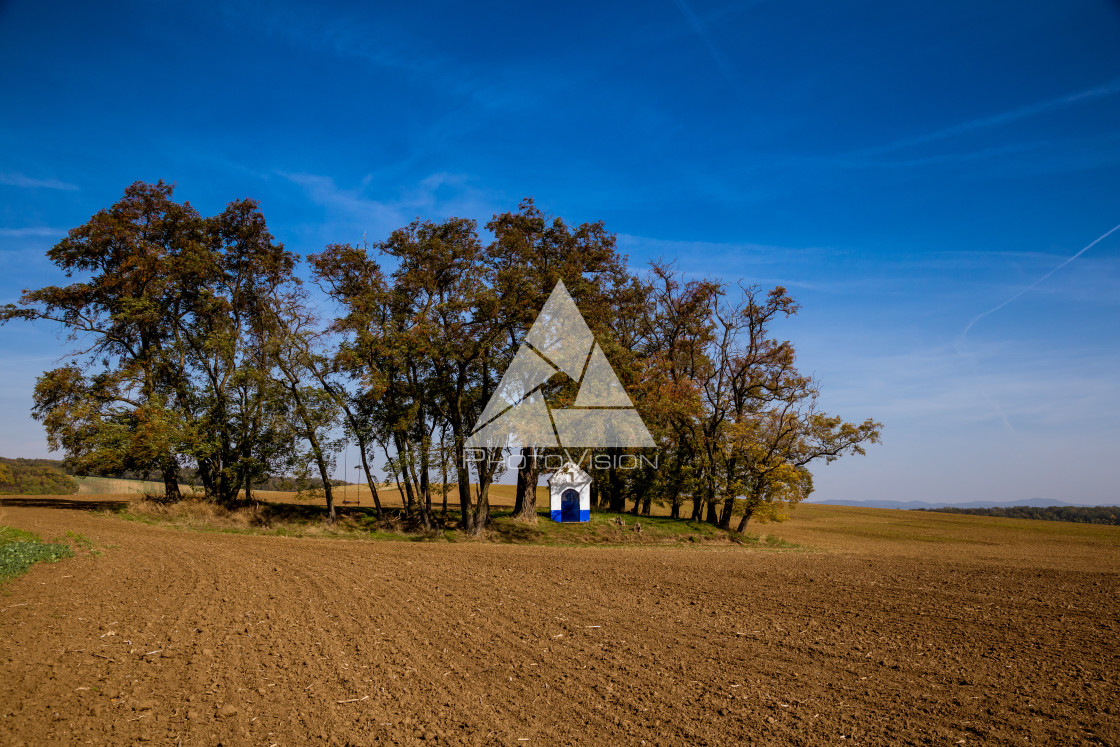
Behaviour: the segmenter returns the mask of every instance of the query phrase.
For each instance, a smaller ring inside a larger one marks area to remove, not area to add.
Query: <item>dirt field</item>
[[[0,522],[52,538],[79,531],[98,551],[34,569],[0,589],[0,744],[236,744],[267,745],[408,743],[540,745],[563,744],[1120,744],[1120,528],[804,505],[786,525],[754,528],[801,544],[806,550],[506,546],[482,543],[420,543],[256,536],[183,531],[130,522],[86,510],[105,498],[74,495],[61,500],[25,499],[0,503]]]

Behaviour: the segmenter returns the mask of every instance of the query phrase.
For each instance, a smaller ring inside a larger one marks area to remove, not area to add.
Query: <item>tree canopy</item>
[[[679,517],[689,501],[691,518],[742,530],[750,519],[780,519],[813,489],[810,464],[830,462],[878,441],[881,425],[869,419],[855,424],[819,411],[819,383],[798,371],[793,344],[773,337],[774,321],[796,314],[799,307],[785,288],[687,278],[670,263],[656,263],[635,273],[602,222],[573,225],[541,211],[531,198],[486,223],[486,243],[473,219],[415,220],[372,245],[331,244],[307,257],[305,277],[298,256],[274,240],[255,201],[239,199],[211,218],[174,199],[171,184],[131,184],[120,201],[91,217],[47,253],[71,283],[25,291],[19,303],[0,308],[0,323],[18,319],[59,324],[74,347],[65,364],[39,377],[32,414],[44,423],[51,448],[63,451],[72,470],[100,474],[152,471],[163,476],[166,500],[177,500],[181,472],[196,474],[208,499],[227,504],[252,499],[252,488],[270,475],[316,473],[333,519],[332,469],[342,443],[356,441],[379,518],[384,516],[376,477],[379,461],[404,496],[408,517],[427,530],[446,518],[448,474],[452,479],[461,527],[478,532],[490,523],[489,488],[508,465],[506,449],[494,448],[486,459],[467,460],[467,439],[555,284],[562,280],[656,443],[656,459],[636,460],[637,469],[621,469],[619,455],[642,450],[611,446],[608,461],[589,460],[598,507],[648,514],[657,503]],[[536,521],[535,489],[548,448],[520,448],[516,516]],[[579,382],[558,374],[542,390],[550,406],[570,406]],[[338,311],[331,317],[311,302],[310,282]],[[444,514],[436,518],[432,498],[439,484]]]

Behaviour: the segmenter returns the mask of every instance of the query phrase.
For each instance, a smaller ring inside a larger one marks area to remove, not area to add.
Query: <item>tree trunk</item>
[[[753,514],[753,509],[747,508],[744,513],[739,523],[736,531],[741,534],[745,532],[747,525],[749,520]]]
[[[430,445],[430,438],[424,437],[421,442],[419,480],[422,523],[426,529],[432,529],[431,510],[431,488],[429,479],[430,459],[429,451]]]
[[[714,525],[718,525],[718,517],[716,511],[714,498],[705,502],[707,503],[705,520],[706,522]]]
[[[724,529],[730,529],[730,526],[735,499],[732,497],[726,498],[719,517],[718,526]]]
[[[367,484],[371,492],[375,506],[376,515],[379,521],[384,518],[384,514],[375,480],[373,479],[369,465],[365,449],[365,439],[361,436],[357,436],[361,456],[362,466],[367,482]]]
[[[716,488],[713,475],[709,472],[705,493],[705,501],[706,506],[705,511],[705,522],[712,524],[718,524],[718,517],[716,511]],[[710,460],[709,465],[715,463]]]
[[[479,491],[478,502],[474,512],[472,523],[472,533],[477,534],[481,533],[489,524],[491,520],[488,496],[489,488],[489,483],[481,487]]]
[[[420,452],[420,469],[417,471],[416,458],[416,443],[409,440],[406,433],[399,433],[398,438],[398,450],[402,457],[402,466],[405,476],[405,486],[409,493],[408,501],[410,508],[414,508],[419,517],[421,526],[427,529],[431,529],[430,514],[430,494],[427,489],[426,458],[421,447]]]
[[[161,469],[164,485],[165,492],[164,497],[165,502],[171,503],[181,501],[182,497],[180,491],[178,482],[179,474],[179,465],[176,459],[170,455],[161,460]]]
[[[333,491],[325,458],[316,438],[311,441],[322,481],[324,486],[328,521],[333,524],[336,519],[336,512],[334,502]]]
[[[524,463],[519,466],[515,494],[515,501],[511,516],[516,517],[521,513],[524,503],[524,486],[526,478],[524,468]],[[523,449],[523,455],[525,450]]]
[[[216,501],[220,501],[221,498],[218,493],[211,466],[209,460],[202,460],[198,462],[198,475],[203,487],[204,494],[207,500]]]
[[[460,520],[460,527],[465,530],[470,528],[471,505],[470,486],[470,473],[465,461],[465,448],[461,422],[452,421],[452,425],[456,465],[459,498],[461,515]]]
[[[441,476],[442,508],[442,520],[446,520],[448,512],[448,486],[447,479],[448,475],[447,462],[447,456],[445,446],[445,439],[446,431],[441,431],[440,450]]]
[[[319,470],[325,493],[328,521],[332,523],[336,520],[336,514],[332,489],[325,457],[315,431],[314,425],[299,393],[298,382],[290,378],[288,388],[291,393],[298,412],[305,425],[307,438]]]
[[[479,534],[491,524],[491,518],[489,500],[489,490],[497,464],[497,459],[500,455],[501,449],[484,449],[484,461],[478,471],[478,500],[469,525],[470,531],[474,534]]]
[[[623,492],[621,488],[621,482],[619,472],[617,468],[617,459],[612,457],[617,457],[618,448],[611,448],[612,458],[610,467],[608,471],[608,478],[610,489],[610,499],[609,510],[612,512],[621,513],[625,511],[625,500]]]
[[[397,430],[393,435],[397,453],[397,459],[398,485],[403,480],[404,496],[407,514],[412,515],[415,509],[416,501],[413,485],[413,476],[411,468],[411,456],[409,446],[405,437]]]
[[[532,447],[522,448],[522,456],[523,462],[518,472],[517,492],[513,517],[517,520],[529,523],[537,523],[536,489],[539,478],[539,467],[536,457],[536,449]]]
[[[414,510],[415,500],[411,481],[406,469],[402,466],[398,473],[398,487],[399,491],[403,486],[406,513],[412,514]]]
[[[375,505],[376,517],[380,520],[384,519],[384,513],[375,481],[372,476],[366,455],[367,441],[360,424],[349,405],[345,394],[329,384],[318,368],[314,368],[314,373],[323,387],[341,407],[350,424],[358,443],[362,461],[362,468]]]

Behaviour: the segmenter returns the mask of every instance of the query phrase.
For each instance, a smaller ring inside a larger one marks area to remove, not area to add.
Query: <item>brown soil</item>
[[[102,551],[35,568],[0,591],[0,744],[236,744],[269,745],[407,743],[464,744],[1117,744],[1120,740],[1120,621],[1120,529],[1055,531],[1037,538],[1006,523],[913,526],[912,514],[890,512],[873,533],[902,516],[913,535],[830,538],[823,516],[858,517],[858,513],[800,507],[789,524],[767,530],[813,547],[815,551],[595,547],[583,548],[303,539],[184,531],[135,523],[91,512],[74,497],[0,506],[0,523],[38,532],[47,539],[79,531]]]

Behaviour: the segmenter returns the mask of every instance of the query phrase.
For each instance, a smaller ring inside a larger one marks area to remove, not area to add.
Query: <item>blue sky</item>
[[[603,219],[637,268],[653,258],[673,258],[691,275],[788,286],[805,309],[780,327],[821,382],[826,407],[850,418],[884,421],[884,445],[817,471],[817,499],[1012,500],[1039,497],[1087,503],[1118,502],[1116,460],[1120,439],[1120,230],[1009,303],[998,308],[1120,222],[1120,5],[1110,2],[903,3],[701,2],[518,4],[409,3],[395,8],[331,7],[287,2],[52,4],[15,1],[0,8],[0,303],[58,278],[42,252],[138,179],[175,181],[178,195],[209,215],[239,196],[259,199],[276,237],[303,254],[330,242],[380,238],[412,218],[487,217],[532,194],[542,208],[573,221]],[[0,455],[47,455],[42,429],[28,415],[33,380],[65,350],[52,329],[12,325],[0,329]]]

